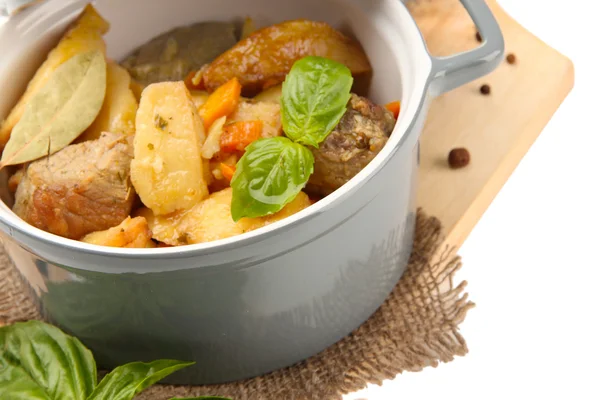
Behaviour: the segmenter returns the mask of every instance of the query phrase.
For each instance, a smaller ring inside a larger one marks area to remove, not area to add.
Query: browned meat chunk
[[[379,153],[386,143],[395,126],[395,120],[393,114],[383,107],[377,105],[365,98],[353,94],[349,103],[347,111],[336,128],[317,149],[311,148],[315,159],[315,170],[308,183],[306,191],[312,194],[326,196],[342,186],[357,174]]]
[[[41,229],[66,238],[79,239],[88,233],[106,230],[119,224],[130,214],[134,197],[134,193],[130,180],[130,148],[124,136],[103,133],[100,139],[69,146],[51,156],[32,163],[27,169],[18,187],[15,197],[14,212],[27,222]]]

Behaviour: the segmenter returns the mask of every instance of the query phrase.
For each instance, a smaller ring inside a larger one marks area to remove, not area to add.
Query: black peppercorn
[[[516,56],[512,53],[511,53],[507,55],[506,59],[509,64],[511,64],[511,65],[516,63]]]
[[[476,32],[476,40],[481,43],[482,42],[482,38],[479,32]]]
[[[487,84],[485,84],[481,86],[480,89],[481,94],[485,95],[489,95],[491,92],[491,87]]]

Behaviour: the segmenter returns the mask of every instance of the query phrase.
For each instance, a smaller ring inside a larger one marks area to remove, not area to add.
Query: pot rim
[[[337,206],[351,196],[384,167],[397,152],[407,139],[416,122],[425,102],[432,77],[433,64],[418,26],[402,2],[395,0],[390,0],[385,3],[385,7],[392,7],[397,20],[401,20],[402,24],[393,26],[394,32],[404,31],[408,40],[415,41],[411,54],[418,62],[419,74],[413,74],[409,83],[402,72],[407,61],[399,58],[397,53],[391,53],[396,59],[403,86],[402,99],[402,111],[388,142],[376,157],[345,185],[323,199],[298,213],[256,230],[232,237],[204,243],[169,248],[137,249],[116,248],[89,244],[51,234],[21,220],[4,202],[0,201],[0,228],[11,237],[15,236],[14,231],[34,241],[83,254],[130,259],[159,259],[188,258],[216,253],[253,244],[267,239],[277,234],[282,230],[305,224],[330,209]],[[25,16],[35,10],[36,6],[21,13]],[[390,48],[394,48],[393,43],[388,43]],[[330,228],[323,226],[323,231]],[[14,23],[10,19],[7,24]]]

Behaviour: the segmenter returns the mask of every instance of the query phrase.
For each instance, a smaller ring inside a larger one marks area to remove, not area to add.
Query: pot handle
[[[449,91],[488,74],[498,66],[504,56],[504,41],[502,33],[496,19],[484,0],[460,0],[474,22],[483,41],[482,45],[472,50],[446,57],[432,57],[432,79],[431,88],[434,95],[439,95]]]

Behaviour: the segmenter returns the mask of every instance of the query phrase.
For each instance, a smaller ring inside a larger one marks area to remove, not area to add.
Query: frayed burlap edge
[[[451,362],[455,356],[464,356],[468,351],[465,341],[459,332],[459,326],[474,305],[464,292],[466,281],[454,286],[451,279],[461,266],[460,258],[452,255],[451,249],[439,250],[443,241],[441,224],[436,218],[427,216],[419,210],[417,218],[415,239],[408,269],[384,304],[360,327],[344,339],[317,355],[297,365],[259,377],[229,384],[191,387],[179,386],[155,386],[137,397],[146,400],[161,400],[176,396],[187,397],[205,395],[216,395],[227,396],[237,400],[271,399],[312,400],[341,399],[343,394],[359,391],[370,383],[379,384],[405,371],[419,371],[428,366],[436,367],[441,362]],[[0,251],[0,320],[7,323],[40,318],[19,276],[4,253]]]

